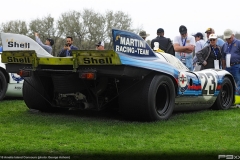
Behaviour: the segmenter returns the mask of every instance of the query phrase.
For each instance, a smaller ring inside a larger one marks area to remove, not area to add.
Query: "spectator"
[[[151,47],[154,51],[155,50],[154,47],[155,49],[157,45],[157,49],[158,47],[166,53],[168,53],[174,56],[175,56],[175,53],[172,42],[169,38],[165,38],[164,35],[164,30],[161,28],[160,27],[157,31],[157,37],[151,41]]]
[[[240,93],[240,40],[236,39],[232,31],[233,30],[227,29],[224,32],[224,39],[227,41],[225,42],[222,48],[223,58],[223,69],[225,69],[230,72],[233,76],[235,80],[237,87],[237,92],[238,96]]]
[[[210,44],[209,37],[210,34],[215,34],[215,32],[213,28],[207,28],[207,30],[205,32],[207,36],[207,40],[208,39],[205,44],[204,46],[205,48],[205,46]],[[222,47],[225,42],[220,38],[218,38],[217,41],[217,45],[221,47]]]
[[[72,50],[78,50],[78,48],[77,47],[73,45],[73,38],[69,36],[66,38],[66,43],[63,48],[58,55],[58,57],[65,57],[72,56]]]
[[[101,41],[97,43],[96,44],[96,50],[104,50],[104,43],[105,42]]]
[[[180,36],[176,36],[174,39],[173,44],[175,52],[175,56],[182,61],[191,72],[193,69],[193,57],[192,55],[194,50],[195,44],[195,38],[192,36],[188,36],[187,30],[186,26],[182,25],[179,28]]]
[[[195,54],[193,60],[193,66],[195,66],[195,64],[198,60],[196,56],[196,53],[202,49],[203,49],[204,44],[206,43],[203,38],[203,34],[200,32],[198,32],[194,35],[193,35],[195,38],[196,45],[195,50]]]
[[[146,40],[146,36],[147,37],[151,34],[147,34],[146,31],[140,31],[139,34],[144,40]]]
[[[48,38],[46,39],[45,44],[43,44],[39,37],[39,34],[37,33],[35,33],[35,38],[37,43],[43,48],[50,54],[52,54],[52,47],[54,44],[54,40],[50,38]]]
[[[202,65],[201,71],[203,69],[213,68],[218,69],[219,69],[221,65],[221,61],[222,55],[220,46],[217,45],[217,35],[211,33],[209,37],[210,45],[206,46],[202,49],[197,52],[196,54],[197,58]]]

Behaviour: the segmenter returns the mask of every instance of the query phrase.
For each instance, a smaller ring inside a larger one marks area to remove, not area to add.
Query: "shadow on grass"
[[[124,117],[118,110],[117,108],[107,108],[109,109],[99,111],[89,110],[74,110],[60,111],[52,113],[42,112],[37,110],[31,109],[28,110],[28,113],[32,114],[43,115],[49,115],[62,116],[70,118],[74,118],[89,119],[100,121],[116,121],[129,122],[133,122],[150,123],[145,121],[140,121],[133,119]],[[209,110],[205,110],[189,111],[183,111],[173,112],[173,113],[169,119],[166,121],[173,120],[185,114],[195,114],[204,112],[211,111],[210,108]]]

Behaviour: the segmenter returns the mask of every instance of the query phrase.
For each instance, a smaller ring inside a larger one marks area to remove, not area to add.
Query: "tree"
[[[106,39],[105,40],[109,41],[108,46],[105,46],[105,49],[112,49],[112,28],[114,28],[124,30],[133,31],[133,29],[131,29],[132,20],[129,15],[124,13],[125,12],[119,11],[118,10],[115,14],[113,11],[107,11],[105,14],[106,23],[105,34]]]
[[[59,47],[57,42],[59,38],[59,37],[56,36],[56,30],[54,26],[54,18],[50,16],[52,15],[46,15],[48,16],[41,18],[43,19],[36,18],[38,19],[32,20],[29,24],[29,36],[34,39],[35,39],[34,34],[35,32],[39,33],[40,38],[44,44],[47,38],[52,38],[54,41],[53,49],[52,53],[56,56],[56,51],[58,47]]]
[[[105,41],[105,49],[112,49],[112,28],[131,31],[137,33],[139,32],[140,28],[136,29],[132,29],[132,20],[129,15],[121,11],[117,11],[115,12],[111,11],[107,11],[103,14],[96,12],[91,9],[85,9],[80,12],[78,11],[72,11],[66,12],[61,14],[58,20],[55,22],[53,17],[50,14],[45,17],[35,19],[30,22],[27,29],[27,24],[23,21],[12,21],[2,24],[0,28],[1,32],[9,32],[23,34],[35,39],[34,32],[38,32],[43,43],[45,42],[46,38],[52,38],[55,42],[53,46],[53,55],[57,56],[59,52],[62,48],[65,43],[65,40],[67,36],[73,37],[74,43],[79,49],[89,50],[90,49],[95,49],[95,44],[100,41]]]
[[[11,21],[4,23],[1,24],[0,29],[1,32],[12,33],[27,35],[28,31],[27,25],[25,21],[15,20],[17,21]]]

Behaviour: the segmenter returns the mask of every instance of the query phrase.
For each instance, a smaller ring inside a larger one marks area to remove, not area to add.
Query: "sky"
[[[172,39],[179,34],[179,26],[184,25],[186,26],[190,35],[198,32],[204,33],[206,29],[210,27],[215,29],[215,33],[218,35],[223,35],[224,30],[229,28],[236,32],[240,33],[240,22],[239,18],[240,12],[239,1],[235,0],[192,0],[55,0],[9,0],[11,1],[3,0],[0,5],[1,6],[0,13],[0,24],[13,20],[20,20],[28,22],[37,18],[42,18],[50,14],[53,18],[58,19],[62,13],[72,11],[72,10],[79,11],[83,9],[91,9],[97,12],[104,13],[108,10],[114,11],[123,11],[131,17],[133,22],[132,28],[141,28],[151,35],[146,40],[150,40],[156,37],[156,32],[158,28],[163,28],[165,32],[165,36]]]

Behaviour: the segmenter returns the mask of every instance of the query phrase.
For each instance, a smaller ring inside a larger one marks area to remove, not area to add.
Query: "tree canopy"
[[[39,33],[40,38],[44,43],[47,38],[51,38],[56,42],[53,46],[53,54],[56,56],[62,48],[65,43],[65,40],[67,36],[73,37],[74,45],[81,49],[89,50],[90,49],[95,49],[95,43],[101,41],[105,41],[105,49],[112,49],[112,36],[111,29],[114,28],[131,31],[137,33],[140,31],[140,28],[136,29],[132,29],[132,20],[130,16],[121,11],[117,11],[115,12],[111,11],[107,11],[102,14],[95,11],[91,9],[85,9],[80,12],[78,11],[71,11],[62,13],[58,19],[55,19],[50,15],[41,18],[37,18],[28,22],[17,20],[13,21],[9,21],[0,25],[0,32],[12,33],[23,34],[35,39],[34,35],[35,31]]]

